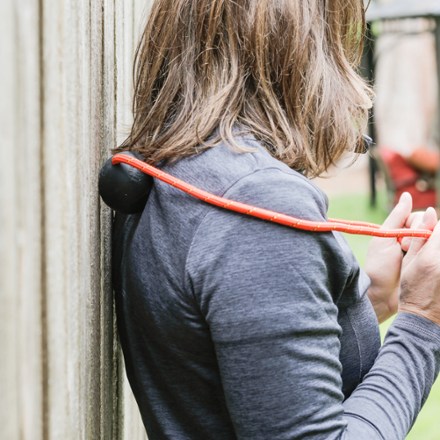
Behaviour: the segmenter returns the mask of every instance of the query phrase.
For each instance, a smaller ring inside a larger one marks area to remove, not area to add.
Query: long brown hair
[[[136,54],[135,65],[134,121],[130,135],[117,151],[127,150],[138,151],[151,163],[173,160],[192,155],[223,141],[237,149],[243,150],[236,139],[237,130],[252,134],[263,143],[274,157],[312,177],[321,174],[344,153],[359,148],[371,101],[371,92],[355,70],[361,54],[365,21],[363,0],[155,0]]]

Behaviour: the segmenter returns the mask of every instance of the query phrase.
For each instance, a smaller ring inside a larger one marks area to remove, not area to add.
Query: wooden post
[[[2,62],[0,73],[0,121],[2,164],[0,175],[0,216],[1,220],[0,237],[0,343],[1,351],[0,374],[0,438],[11,439],[27,438],[40,439],[43,431],[43,419],[42,412],[44,399],[42,385],[44,351],[42,345],[42,293],[44,282],[41,269],[43,263],[42,246],[42,211],[41,146],[40,129],[41,125],[39,43],[39,13],[38,0],[23,0],[20,4],[20,11],[15,0],[7,0],[0,3],[0,25],[2,32],[0,43],[0,55]]]
[[[134,49],[149,2],[141,0],[120,1],[112,0],[24,0],[20,2],[5,0],[0,3],[0,23],[3,33],[0,43],[0,57],[4,63],[0,73],[0,123],[3,166],[0,175],[0,264],[0,343],[2,358],[0,365],[0,438],[32,440],[71,439],[125,439],[136,440],[146,438],[137,408],[126,382],[116,337],[110,277],[110,245],[111,213],[99,200],[97,189],[98,170],[113,148],[122,138],[131,122],[132,68]]]

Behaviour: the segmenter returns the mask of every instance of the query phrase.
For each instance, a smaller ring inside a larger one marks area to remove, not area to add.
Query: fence
[[[138,412],[126,383],[116,337],[109,269],[110,263],[110,213],[100,202],[97,192],[98,171],[110,148],[120,141],[130,122],[130,108],[133,49],[150,1],[134,0],[1,0],[0,5],[0,60],[0,123],[2,164],[0,174],[0,378],[0,438],[9,440],[96,439],[145,439]]]

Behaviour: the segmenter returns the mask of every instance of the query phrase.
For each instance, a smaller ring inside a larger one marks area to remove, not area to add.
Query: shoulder
[[[327,217],[328,200],[324,193],[306,177],[274,158],[257,141],[245,140],[247,147],[255,149],[250,153],[237,153],[222,145],[214,148],[197,157],[183,163],[173,171],[184,177],[190,176],[195,185],[228,199],[302,219],[318,221],[325,221]],[[246,215],[233,213],[225,209],[209,206],[205,206],[194,234],[193,243],[197,242],[198,236],[203,236],[205,241],[210,234],[216,236],[222,231],[231,231],[232,235],[266,234],[270,229],[273,236],[286,235],[286,230],[292,229],[250,217]],[[289,241],[304,235],[289,233]]]
[[[269,166],[258,169],[237,181],[228,190],[224,197],[237,199],[242,202],[250,204],[267,209],[308,220],[325,221],[327,216],[328,203],[327,198],[324,193],[309,180],[299,173],[281,165],[274,163]]]
[[[319,211],[318,218],[324,218],[327,210],[327,199],[324,193],[308,179],[300,173],[290,168],[282,162],[272,157],[268,151],[257,141],[251,138],[240,138],[236,141],[245,148],[248,152],[237,152],[225,144],[221,144],[206,151],[199,155],[184,159],[166,168],[171,174],[207,191],[225,197],[235,198],[244,203],[252,203],[267,209],[295,211],[299,208],[304,212],[310,213],[312,206],[314,211]]]
[[[337,299],[352,268],[347,255],[341,247],[333,233],[313,233],[294,229],[210,206],[206,211],[195,232],[187,254],[186,267],[186,279],[196,295],[200,297],[202,308],[206,313],[206,305],[211,304],[212,292],[225,289],[231,292],[246,292],[259,290],[264,297],[272,289],[289,292],[292,286],[303,283],[313,297],[332,298]],[[276,160],[267,160],[233,182],[223,194],[225,198],[307,220],[326,221],[327,201],[325,195],[309,180]]]
[[[297,255],[302,255],[301,261],[321,261],[322,250],[318,252],[319,248],[332,247],[336,252],[344,253],[333,233],[314,233],[292,228],[256,218],[250,215],[241,214],[209,205],[205,210],[194,232],[188,255],[188,261],[195,263],[195,267],[213,260],[216,254],[221,260],[226,255],[241,261],[244,256],[261,255],[265,254],[269,258],[281,259],[294,248]],[[256,169],[252,172],[241,177],[228,187],[222,195],[225,199],[287,215],[300,219],[315,221],[327,221],[327,201],[325,195],[316,187],[299,173],[273,166]],[[208,250],[213,258],[202,261]],[[264,258],[260,261],[265,264]]]

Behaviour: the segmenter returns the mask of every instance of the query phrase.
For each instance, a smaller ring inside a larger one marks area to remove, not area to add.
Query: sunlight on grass
[[[382,223],[386,216],[385,203],[383,198],[379,197],[378,206],[374,208],[369,207],[369,200],[367,194],[350,194],[330,198],[329,217],[353,220],[359,220],[377,223]],[[440,380],[437,380],[432,389],[431,393],[414,426],[407,438],[409,440],[436,440],[440,439],[440,431],[438,426],[439,418],[438,414],[440,406]],[[370,238],[362,236],[345,234],[346,238],[361,265],[364,263],[367,248]],[[392,320],[390,320],[381,325],[381,333],[383,338]]]

